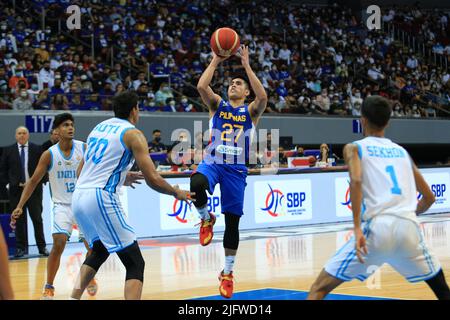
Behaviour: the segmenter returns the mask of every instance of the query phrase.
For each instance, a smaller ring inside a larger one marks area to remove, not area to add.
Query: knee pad
[[[237,250],[239,245],[239,226],[240,216],[232,214],[233,213],[225,213],[225,230],[223,240],[223,244],[224,248],[233,250]]]
[[[195,192],[195,196],[196,202],[195,200],[194,205],[198,208],[200,208],[206,205],[208,200],[206,190],[210,189],[209,188],[209,183],[205,175],[204,175],[200,173],[196,173],[191,177],[190,182],[190,190],[191,192]]]
[[[124,265],[126,269],[126,280],[139,280],[143,283],[145,263],[138,245],[136,240],[132,245],[116,253]]]
[[[102,264],[104,263],[109,256],[109,253],[100,240],[98,240],[94,242],[91,254],[87,257],[84,263],[86,265],[87,265],[92,268],[97,272]]]

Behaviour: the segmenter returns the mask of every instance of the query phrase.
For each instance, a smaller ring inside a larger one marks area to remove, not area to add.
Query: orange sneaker
[[[97,292],[98,288],[98,285],[95,279],[96,278],[92,279],[86,289],[88,294],[91,296],[95,296]]]
[[[231,298],[231,297],[233,293],[233,281],[234,283],[233,276],[233,272],[227,275],[224,275],[223,271],[222,271],[219,276],[220,285],[219,287],[219,291],[222,297],[227,298]]]
[[[216,221],[216,218],[214,214],[210,213],[210,220],[207,220],[201,219],[200,226],[200,231],[199,235],[200,243],[202,246],[206,246],[210,244],[213,238],[213,227]]]
[[[41,300],[53,300],[54,298],[54,294],[55,290],[54,287],[51,287],[47,285],[44,288],[44,290],[41,297]]]

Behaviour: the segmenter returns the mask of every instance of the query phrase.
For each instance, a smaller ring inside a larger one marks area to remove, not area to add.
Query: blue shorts
[[[216,184],[220,184],[221,202],[222,213],[228,212],[239,216],[243,216],[243,210],[244,194],[246,185],[247,169],[240,170],[229,165],[221,164],[209,164],[201,163],[197,168],[196,173],[200,173],[207,177],[209,184],[209,194],[213,195]]]

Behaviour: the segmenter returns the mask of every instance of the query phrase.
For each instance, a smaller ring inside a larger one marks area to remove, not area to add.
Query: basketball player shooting
[[[249,60],[249,51],[247,46],[241,46],[239,53],[240,59],[250,82],[240,77],[233,78],[228,88],[228,95],[227,100],[223,99],[213,91],[210,85],[214,72],[220,63],[227,59],[227,57],[219,57],[213,50],[213,58],[199,80],[197,88],[202,100],[209,109],[210,127],[212,134],[205,156],[196,171],[191,177],[190,185],[191,191],[197,195],[195,205],[201,218],[199,236],[201,245],[205,246],[211,243],[213,236],[213,229],[216,219],[213,213],[208,212],[206,190],[212,195],[216,184],[220,184],[221,194],[221,206],[225,219],[225,231],[223,239],[223,246],[225,250],[225,266],[219,277],[220,285],[219,290],[221,295],[226,298],[231,298],[233,291],[233,268],[239,242],[239,222],[243,212],[244,193],[246,185],[247,166],[236,158],[243,155],[248,163],[250,144],[250,134],[256,126],[267,105],[267,95],[261,83],[251,68]],[[250,93],[249,84],[255,94],[255,100],[249,104],[245,102]]]

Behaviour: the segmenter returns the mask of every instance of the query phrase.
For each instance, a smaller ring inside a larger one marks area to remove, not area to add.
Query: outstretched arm
[[[227,59],[228,58],[222,58],[218,56],[213,52],[213,58],[208,66],[201,76],[197,85],[197,89],[204,103],[208,108],[210,112],[211,117],[217,109],[221,98],[220,96],[214,93],[210,86],[214,72],[217,67],[219,63]]]
[[[191,198],[191,192],[181,190],[177,187],[173,187],[164,179],[161,176],[156,170],[154,165],[148,153],[148,149],[147,140],[140,130],[134,129],[126,132],[124,136],[124,143],[129,147],[132,152],[137,164],[141,170],[147,185],[158,192],[174,196],[175,197],[180,200],[187,200]]]
[[[255,100],[249,105],[249,109],[253,122],[257,123],[259,118],[265,110],[267,105],[268,99],[267,94],[262,84],[252,69],[250,65],[249,58],[249,52],[248,47],[243,45],[240,49],[241,62],[245,70],[250,82],[251,87],[255,94]]]

